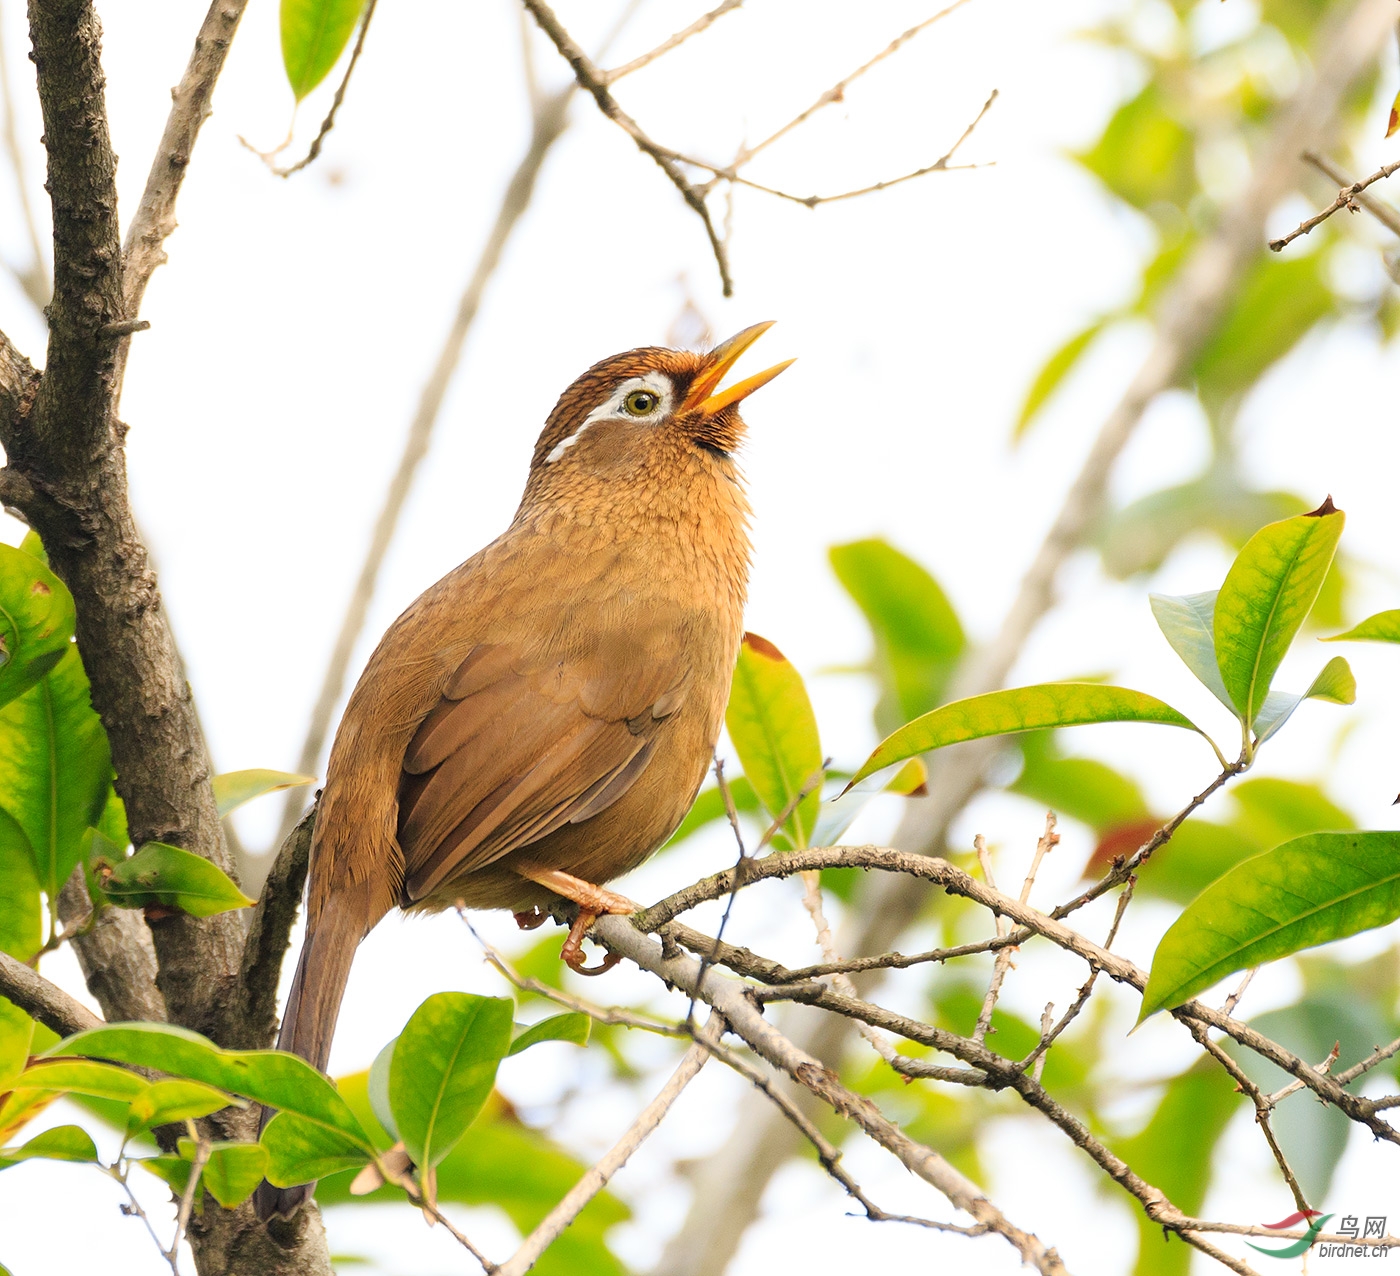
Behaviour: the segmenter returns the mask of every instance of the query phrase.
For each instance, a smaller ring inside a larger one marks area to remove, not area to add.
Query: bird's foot
[[[535,930],[548,920],[548,914],[535,906],[530,909],[514,913],[513,917],[519,929],[524,930]]]
[[[569,934],[561,951],[561,959],[576,973],[587,976],[601,975],[611,969],[621,961],[621,954],[606,952],[599,965],[591,968],[585,965],[586,959],[582,947],[582,941],[586,932],[600,914],[593,911],[580,908]]]
[[[527,862],[517,862],[515,868],[520,874],[578,905],[579,911],[561,952],[561,957],[572,970],[585,975],[599,975],[614,967],[621,959],[619,954],[608,953],[598,967],[586,967],[581,940],[598,916],[605,914],[629,915],[640,910],[640,905],[622,895],[559,870],[540,867]]]

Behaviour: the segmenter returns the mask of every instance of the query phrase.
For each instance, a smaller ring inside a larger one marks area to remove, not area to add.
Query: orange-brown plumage
[[[724,373],[766,324],[704,355],[653,348],[621,353],[590,368],[561,397],[538,438],[522,503],[506,533],[423,593],[392,625],[371,657],[348,703],[333,745],[311,852],[306,939],[278,1043],[324,1068],[354,949],[389,909],[435,910],[454,905],[525,910],[555,897],[553,869],[597,885],[644,861],[679,824],[700,786],[721,724],[740,641],[749,556],[747,504],[732,454],[745,432],[736,403],[770,374],[715,394]],[[260,1213],[287,1212],[307,1194],[263,1187]]]

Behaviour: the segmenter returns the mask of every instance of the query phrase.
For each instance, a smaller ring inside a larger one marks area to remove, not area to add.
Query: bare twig
[[[655,1130],[680,1095],[711,1057],[711,1052],[699,1038],[709,1035],[718,1041],[723,1024],[716,1016],[702,1028],[663,1088],[638,1116],[622,1137],[605,1156],[593,1165],[525,1240],[515,1254],[497,1269],[498,1276],[521,1276],[531,1268],[545,1250],[607,1184],[636,1150]]]
[[[525,6],[562,56],[571,66],[578,84],[592,95],[602,113],[625,131],[643,153],[651,157],[680,193],[685,202],[701,219],[719,270],[724,296],[731,296],[733,290],[726,248],[715,228],[703,193],[691,183],[681,167],[684,157],[654,142],[618,104],[609,90],[606,78],[563,26],[545,0],[522,0]]]
[[[287,178],[308,166],[316,160],[320,153],[325,139],[334,126],[337,114],[343,102],[351,79],[362,53],[378,0],[367,0],[360,22],[358,35],[348,65],[334,95],[332,103],[304,157],[292,165],[281,167],[274,166],[268,157],[263,157],[276,177]]]
[[[963,6],[969,0],[955,0],[955,2],[900,34],[881,51],[822,93],[812,104],[754,146],[742,148],[730,168],[737,169],[801,125],[825,107],[843,101],[848,87],[928,28]]]
[[[1343,187],[1332,204],[1317,214],[1305,220],[1285,236],[1269,241],[1269,248],[1277,253],[1298,237],[1305,235],[1344,207],[1354,211],[1359,207],[1356,197],[1374,183],[1388,177],[1400,168],[1400,160],[1382,167],[1367,177]],[[1316,163],[1315,157],[1304,153],[1304,158]]]
[[[1355,201],[1396,235],[1400,235],[1400,211],[1383,201],[1359,190],[1355,193]],[[1347,175],[1321,155],[1308,151],[1303,154],[1303,159],[1341,187],[1348,187],[1354,184]]]
[[[175,205],[200,129],[211,113],[212,94],[248,0],[213,0],[198,32],[186,71],[172,93],[172,106],[136,212],[128,228],[123,249],[123,289],[125,318],[134,319],[139,314],[144,292],[155,269],[167,260],[162,243],[176,228]]]
[[[585,1014],[598,1023],[632,1028],[672,1037],[690,1039],[693,1035],[683,1027],[616,1007],[603,1007],[555,988],[536,978],[524,976],[496,949],[483,938],[472,924],[464,909],[458,909],[459,916],[482,948],[487,961],[518,990],[534,994],[573,1011]]]
[[[711,969],[702,975],[699,960],[682,954],[667,956],[661,944],[638,931],[628,919],[610,915],[599,919],[590,931],[597,940],[690,995],[704,999],[762,1057],[785,1072],[899,1158],[908,1169],[948,1197],[953,1204],[1002,1237],[1045,1276],[1056,1276],[1066,1270],[1056,1251],[1045,1246],[1037,1237],[1012,1224],[981,1190],[932,1149],[917,1142],[884,1117],[869,1100],[848,1090],[830,1071],[777,1030],[748,999],[741,984]],[[812,852],[793,852],[767,858],[810,857]]]
[[[1232,1016],[1238,1004],[1260,967],[1256,966],[1249,969],[1244,976],[1240,984],[1233,993],[1228,996],[1222,1007],[1223,1013]]]
[[[164,1252],[174,1276],[179,1276],[178,1255],[180,1242],[186,1231],[203,1171],[209,1160],[212,1150],[209,1140],[200,1137],[192,1121],[187,1123],[190,1135],[196,1144],[195,1156],[191,1164],[186,1184],[180,1199],[174,1234],[169,1249]]]
[[[706,29],[722,16],[740,7],[745,0],[724,0],[722,3],[644,54],[610,70],[600,72],[600,77],[605,85],[611,85],[625,76],[643,68]]]

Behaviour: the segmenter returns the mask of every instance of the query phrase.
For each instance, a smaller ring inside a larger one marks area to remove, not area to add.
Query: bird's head
[[[731,456],[746,431],[738,412],[739,403],[790,365],[789,359],[721,390],[720,382],[743,353],[773,324],[767,321],[747,328],[705,354],[652,347],[627,351],[598,362],[567,388],[551,413],[534,449],[527,497],[584,479],[622,481],[654,471],[655,462],[673,465],[687,460],[729,469]]]

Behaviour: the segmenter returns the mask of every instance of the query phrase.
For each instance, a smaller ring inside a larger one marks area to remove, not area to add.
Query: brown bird
[[[696,797],[720,730],[740,643],[750,553],[747,503],[733,453],[746,432],[736,405],[787,367],[787,361],[720,391],[719,383],[738,358],[771,324],[749,327],[705,355],[650,347],[615,355],[591,367],[562,394],[536,443],[523,498],[508,531],[420,595],[386,632],[355,687],[334,740],[311,847],[306,934],[277,1044],[324,1070],[355,947],[391,908],[433,912],[455,905],[513,910],[522,926],[540,924],[539,907],[561,897],[579,906],[561,956],[580,973],[601,973],[583,966],[582,936],[600,913],[636,911],[637,905],[600,885],[641,864],[671,835]],[[288,1214],[310,1195],[311,1186],[281,1190],[262,1185],[259,1215]]]

